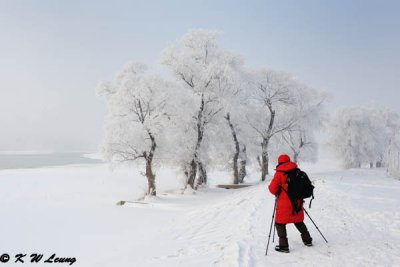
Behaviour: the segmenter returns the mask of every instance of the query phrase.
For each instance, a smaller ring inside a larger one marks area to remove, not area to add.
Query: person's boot
[[[306,232],[301,234],[301,237],[304,244],[305,245],[309,247],[313,246],[312,245],[312,239],[308,231]]]
[[[278,244],[275,248],[276,251],[285,253],[289,253],[289,247],[284,247],[279,245]]]
[[[278,244],[275,248],[276,251],[280,252],[289,253],[289,247],[286,230],[286,225],[284,224],[279,224],[275,223],[279,239],[279,246]]]
[[[303,242],[305,246],[311,247],[312,246],[312,242]]]
[[[301,234],[301,237],[304,244],[305,245],[309,247],[313,246],[312,245],[312,239],[308,230],[307,229],[306,224],[305,226],[304,222],[299,222],[301,223],[295,223],[296,228],[298,229]]]

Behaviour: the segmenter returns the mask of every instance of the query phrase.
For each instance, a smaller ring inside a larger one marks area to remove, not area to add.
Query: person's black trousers
[[[289,246],[287,236],[286,228],[286,224],[281,224],[275,223],[276,228],[279,239],[279,246],[282,247],[288,248]],[[307,244],[312,242],[312,239],[310,235],[304,222],[300,222],[298,223],[294,223],[296,228],[301,234],[301,236],[303,243]]]

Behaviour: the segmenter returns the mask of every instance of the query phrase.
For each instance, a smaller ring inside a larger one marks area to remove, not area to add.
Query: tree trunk
[[[188,185],[190,185],[194,190],[195,188],[195,180],[197,172],[199,161],[198,155],[202,140],[203,140],[204,130],[204,121],[203,114],[205,106],[204,95],[202,95],[200,108],[197,115],[197,124],[196,122],[197,130],[197,137],[196,144],[191,162],[189,168],[189,172]]]
[[[155,179],[155,175],[152,170],[152,160],[146,160],[146,175],[148,182],[148,190],[147,194],[149,195],[156,196],[156,190]]]
[[[268,151],[268,147],[269,139],[264,139],[262,143],[262,158],[261,156],[262,162],[261,160],[262,181],[265,181],[266,177],[266,175],[268,175],[269,156]]]
[[[236,131],[230,119],[230,114],[229,111],[225,117],[231,130],[231,132],[235,147],[235,152],[233,156],[233,182],[234,184],[238,184],[239,182],[239,175],[238,160],[240,151],[239,140],[238,142]]]
[[[149,153],[145,152],[144,155],[145,160],[146,158],[146,175],[148,182],[148,190],[147,194],[149,195],[156,196],[156,195],[155,174],[153,173],[152,168],[152,163],[155,151],[157,145],[154,137],[150,131],[149,129],[147,132],[149,137],[151,141],[151,147]]]
[[[271,101],[266,103],[266,104],[270,113],[270,118],[268,127],[266,135],[263,138],[263,142],[261,143],[262,149],[262,160],[261,164],[262,176],[262,181],[265,181],[266,177],[266,175],[268,175],[269,156],[268,151],[268,147],[270,139],[273,135],[273,130],[275,118],[275,110],[273,110]]]
[[[239,176],[238,163],[238,159],[239,153],[235,152],[233,159],[233,174],[234,178],[233,180],[233,184],[238,184],[239,182]]]
[[[262,158],[262,181],[265,181],[266,177],[267,174],[268,176],[268,167],[269,161],[268,154],[267,152],[265,156],[263,153]]]
[[[300,137],[300,143],[297,149],[293,147],[293,149],[292,149],[294,153],[293,156],[293,161],[296,163],[298,163],[298,159],[301,151],[303,147],[308,143],[303,140],[303,137]]]
[[[246,169],[247,159],[246,146],[244,145],[240,155],[240,164],[239,179],[239,183],[243,183],[245,176],[246,178],[247,173]]]
[[[297,163],[298,161],[299,152],[295,151],[297,152],[294,152],[293,157],[293,162]]]
[[[199,175],[196,188],[199,186],[200,186],[207,183],[207,172],[205,167],[203,163],[201,162],[199,162],[198,165],[199,172],[198,173]]]
[[[195,159],[192,159],[192,160],[188,167],[189,169],[188,173],[187,171],[188,176],[188,180],[187,184],[190,185],[194,190],[194,184],[197,172],[197,164]]]

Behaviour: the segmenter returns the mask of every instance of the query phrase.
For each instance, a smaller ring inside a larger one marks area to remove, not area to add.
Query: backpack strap
[[[292,215],[294,215],[301,211],[301,210],[303,206],[304,201],[303,199],[299,205],[298,200],[299,199],[295,199],[291,198],[287,190],[285,190],[281,185],[282,190],[286,193],[291,203],[292,209]],[[286,182],[287,186],[288,184],[287,180],[291,178],[289,176],[289,172],[298,171],[296,172],[302,171],[298,168],[292,170],[283,172],[286,176]],[[289,181],[290,184],[290,179]]]
[[[291,203],[292,207],[292,215],[298,214],[297,213],[301,210],[303,206],[304,200],[301,201],[300,205],[297,205],[297,199],[293,201],[290,197],[287,190],[286,190],[281,186],[280,188],[286,193]]]
[[[314,198],[314,194],[312,192],[312,197],[309,203],[309,207],[311,210],[311,205]]]

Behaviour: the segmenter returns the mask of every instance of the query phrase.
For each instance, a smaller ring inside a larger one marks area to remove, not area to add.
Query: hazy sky
[[[105,109],[103,101],[95,96],[96,84],[101,80],[109,80],[127,61],[140,61],[156,67],[160,52],[167,44],[175,40],[192,28],[208,28],[222,31],[221,42],[223,46],[242,55],[248,65],[270,67],[290,72],[313,87],[327,90],[333,96],[328,106],[331,110],[339,106],[374,102],[400,112],[400,1],[241,1],[115,1],[44,1],[0,0],[0,150],[95,150],[102,137],[102,125]]]

